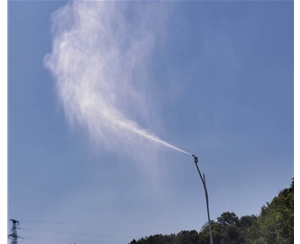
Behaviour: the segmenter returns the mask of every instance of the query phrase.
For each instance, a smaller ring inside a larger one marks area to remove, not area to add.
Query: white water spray
[[[116,121],[116,123],[123,127],[128,129],[135,133],[144,137],[148,139],[163,145],[165,146],[173,149],[186,154],[189,155],[193,155],[189,153],[170,144],[160,139],[154,135],[150,134],[145,131],[141,129],[129,126],[125,123],[120,121]]]
[[[140,146],[146,143],[143,139],[156,143],[189,155],[191,154],[172,145],[143,129],[136,123],[132,121],[132,117],[136,117],[146,124],[149,116],[149,106],[151,109],[151,101],[147,95],[149,88],[148,82],[147,63],[155,41],[155,33],[159,32],[165,20],[153,20],[152,12],[156,11],[157,16],[165,16],[164,12],[158,15],[157,11],[165,11],[154,4],[148,6],[136,4],[134,8],[126,8],[126,3],[121,3],[89,1],[76,1],[68,4],[54,13],[52,17],[54,38],[53,43],[53,52],[45,56],[45,66],[51,70],[56,79],[58,95],[62,102],[68,119],[72,123],[78,123],[89,131],[89,134],[106,148],[111,150],[117,146],[127,150],[135,150],[136,146]],[[131,18],[127,18],[129,9]]]

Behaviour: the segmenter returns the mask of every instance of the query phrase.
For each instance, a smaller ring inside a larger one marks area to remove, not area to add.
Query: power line
[[[50,241],[44,240],[22,240],[22,244],[25,243],[23,244],[38,243],[43,243],[47,244],[60,243],[66,244],[71,243],[77,243],[76,241],[72,240],[71,242],[69,241],[52,241],[48,240]],[[89,244],[93,243],[95,244],[95,241],[85,242],[87,241],[79,241],[81,242],[77,244]],[[105,244],[108,242],[104,241],[97,241],[98,244]],[[109,243],[112,244],[127,244],[123,242],[112,242],[114,243]]]
[[[23,228],[19,228],[22,230],[26,230],[42,232],[59,233],[63,234],[84,235],[92,236],[107,237],[111,237],[128,238],[134,238],[130,236],[121,236],[115,235],[117,236],[107,235],[97,234],[81,233],[77,233],[56,231],[44,230],[33,229]]]
[[[49,242],[53,241],[58,242],[67,242],[65,241],[72,242],[94,242],[92,243],[99,242],[106,242],[104,243],[111,242],[117,242],[114,240],[105,240],[87,239],[79,239],[71,237],[69,238],[63,238],[43,237],[35,237],[27,236],[29,237],[25,237],[24,240],[32,242]],[[75,239],[77,240],[74,240]]]
[[[51,243],[65,243],[63,244],[70,243],[87,244],[95,243],[96,242],[100,244],[106,244],[107,242],[108,241],[92,240],[73,240],[75,239],[69,240],[54,240],[36,239],[27,239],[23,240],[22,239],[22,244],[31,243],[46,243],[44,244]],[[118,242],[113,241],[108,243],[112,244],[124,244],[124,242],[119,242]]]
[[[44,221],[26,220],[21,220],[18,222],[27,223],[36,223],[63,224],[105,224],[149,224],[168,223],[183,223],[200,222],[197,220],[193,220],[195,221],[190,220],[174,221],[175,220],[163,221],[128,221],[130,222],[124,221]]]

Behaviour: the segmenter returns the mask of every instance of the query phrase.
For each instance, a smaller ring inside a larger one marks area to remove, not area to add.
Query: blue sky
[[[182,230],[199,230],[207,220],[204,192],[192,157],[136,135],[137,131],[152,135],[199,157],[199,167],[206,177],[209,194],[211,218],[215,220],[222,212],[233,211],[238,215],[259,214],[260,207],[289,185],[294,174],[294,13],[293,2],[147,2],[89,3],[85,5],[56,1],[8,1],[8,218],[20,220],[19,235],[26,237],[19,243],[87,243],[92,240],[109,243],[125,243],[148,235],[176,233]]]

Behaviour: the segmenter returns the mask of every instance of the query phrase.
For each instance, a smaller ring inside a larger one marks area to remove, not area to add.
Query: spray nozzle
[[[198,157],[194,155],[192,155],[194,158],[195,163],[198,163]]]

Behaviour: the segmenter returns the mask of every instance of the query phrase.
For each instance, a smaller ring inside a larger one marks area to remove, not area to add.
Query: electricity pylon
[[[19,225],[19,221],[18,221],[14,219],[10,219],[10,221],[12,221],[13,226],[12,224],[11,234],[8,235],[8,238],[11,238],[11,244],[18,244],[18,238],[20,238],[17,233],[17,225]]]

